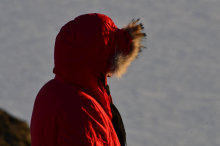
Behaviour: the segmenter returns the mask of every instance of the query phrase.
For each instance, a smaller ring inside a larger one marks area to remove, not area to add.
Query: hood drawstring
[[[127,145],[126,142],[126,133],[122,119],[120,114],[118,110],[115,105],[111,102],[110,105],[113,119],[112,117],[112,123],[116,132],[121,145],[121,146],[125,146]],[[103,78],[100,78],[104,85],[104,87],[108,95],[110,96],[110,90],[109,85],[105,85],[105,76],[102,74],[101,74]]]

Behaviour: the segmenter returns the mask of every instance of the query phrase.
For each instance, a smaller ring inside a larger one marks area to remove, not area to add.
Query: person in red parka
[[[39,92],[36,98],[33,110],[31,122],[31,132],[32,146],[121,146],[126,145],[126,139],[124,127],[119,113],[112,100],[107,83],[107,76],[115,75],[120,78],[132,61],[136,59],[142,46],[141,42],[145,35],[142,31],[143,27],[141,23],[137,24],[138,20],[132,20],[127,26],[122,29],[117,28],[112,20],[106,15],[95,13],[90,14],[85,14],[77,17],[63,26],[57,36],[55,43],[55,51],[54,55],[55,65],[54,70],[55,78],[46,83]]]

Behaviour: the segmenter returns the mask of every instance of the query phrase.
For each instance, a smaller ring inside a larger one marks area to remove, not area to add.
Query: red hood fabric
[[[102,72],[106,69],[109,58],[112,51],[116,44],[114,39],[115,31],[119,28],[117,28],[112,20],[107,16],[100,14],[94,14],[88,14],[82,15],[69,22],[63,26],[58,35],[56,39],[55,48],[55,64],[54,73],[58,75],[63,77],[68,80],[76,80],[72,78],[74,78],[77,76],[81,76],[82,72],[87,75],[89,79],[95,80],[99,76],[100,72]],[[76,70],[80,69],[80,75],[75,75]]]

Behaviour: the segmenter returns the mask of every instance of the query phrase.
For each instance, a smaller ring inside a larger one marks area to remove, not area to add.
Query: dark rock
[[[20,120],[10,115],[6,112],[0,109],[0,146],[31,146],[31,139],[29,126],[23,121]]]

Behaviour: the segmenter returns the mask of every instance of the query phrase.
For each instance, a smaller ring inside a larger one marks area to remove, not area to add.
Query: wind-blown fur
[[[132,39],[132,41],[130,51],[127,55],[123,55],[125,54],[122,52],[117,52],[117,50],[122,50],[116,48],[116,50],[112,63],[111,71],[110,72],[114,75],[119,78],[125,73],[126,73],[128,67],[131,63],[133,61],[138,57],[138,53],[141,52],[141,48],[145,48],[145,47],[141,45],[141,43],[142,39],[146,37],[146,34],[144,33],[142,33],[142,31],[144,28],[142,24],[143,23],[138,24],[136,23],[140,20],[139,19],[135,20],[133,19],[128,25],[123,28],[126,32],[127,31]]]

